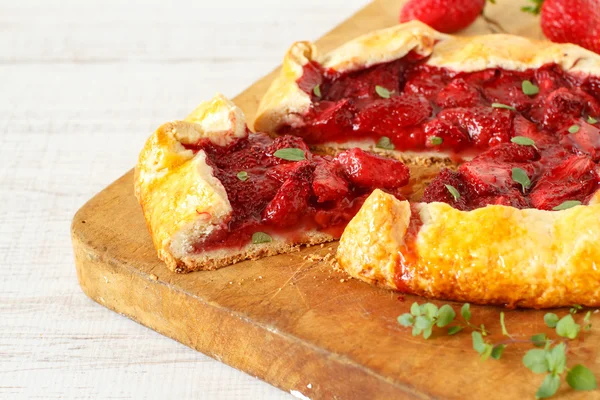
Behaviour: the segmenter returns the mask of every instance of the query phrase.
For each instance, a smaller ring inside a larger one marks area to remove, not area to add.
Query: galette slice
[[[159,257],[175,272],[216,269],[245,259],[253,259],[285,252],[300,244],[316,244],[338,239],[349,220],[353,217],[371,192],[378,188],[401,198],[399,189],[408,183],[410,170],[401,162],[367,153],[359,149],[350,149],[333,157],[313,154],[301,138],[283,135],[274,139],[263,133],[248,133],[241,110],[220,94],[213,99],[201,105],[184,120],[164,124],[150,137],[140,155],[135,174],[135,193],[141,205]]]

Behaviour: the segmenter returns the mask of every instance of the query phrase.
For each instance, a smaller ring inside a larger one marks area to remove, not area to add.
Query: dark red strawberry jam
[[[217,146],[208,141],[204,141],[188,148],[197,151],[204,150],[207,155],[207,161],[213,168],[214,175],[223,183],[233,210],[230,219],[202,242],[197,244],[198,251],[226,247],[240,247],[250,242],[254,232],[283,235],[293,238],[293,232],[308,229],[323,231],[338,237],[347,223],[356,213],[366,198],[377,187],[399,196],[398,189],[408,183],[410,170],[401,162],[371,154],[355,149],[340,153],[336,157],[313,155],[300,137],[284,136],[273,139],[266,135],[258,133],[235,141],[227,146]],[[275,152],[282,149],[294,149],[295,155],[299,154],[301,159],[290,160],[287,156]]]
[[[475,159],[460,166],[457,171],[444,170],[425,192],[424,201],[445,201],[457,208],[467,210],[491,204],[503,204],[521,208],[552,209],[569,200],[585,203],[599,187],[600,176],[600,78],[566,73],[557,65],[547,65],[540,68],[523,71],[492,69],[470,73],[461,73],[425,65],[423,59],[413,53],[402,59],[343,74],[324,69],[314,62],[305,66],[303,77],[298,81],[300,88],[312,96],[312,105],[301,126],[283,126],[280,131],[303,137],[308,144],[366,139],[376,141],[388,137],[396,150],[425,151],[441,151],[462,157],[477,155]],[[513,168],[521,169],[530,181],[525,186],[513,179]],[[457,189],[460,196],[454,196],[447,188],[447,184]],[[526,145],[516,137],[530,138]]]
[[[546,210],[551,210],[568,201],[578,201],[585,205],[595,191],[599,189],[600,169],[588,156],[571,152],[558,144],[538,144],[537,148],[511,143],[505,143],[492,148],[460,166],[456,172],[445,168],[425,190],[423,201],[428,202],[438,201],[445,202],[458,209],[469,210],[492,204],[512,206],[518,208],[536,208]],[[518,179],[513,178],[513,171],[516,167],[526,173],[529,182],[524,184]],[[458,197],[452,194],[447,185],[457,189]]]

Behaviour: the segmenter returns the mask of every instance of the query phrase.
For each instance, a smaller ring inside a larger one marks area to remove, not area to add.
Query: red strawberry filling
[[[423,58],[411,53],[403,59],[347,73],[325,70],[314,62],[305,67],[305,74],[298,82],[301,88],[312,97],[312,107],[301,126],[284,126],[280,131],[303,137],[309,145],[333,142],[368,140],[376,143],[385,137],[397,151],[438,151],[462,158],[477,155],[474,159],[460,166],[457,171],[443,170],[425,191],[423,201],[442,201],[466,210],[493,204],[503,204],[521,208],[551,209],[568,200],[586,202],[599,187],[600,133],[600,78],[565,73],[558,65],[547,65],[537,69],[518,71],[491,69],[469,73],[461,73],[425,65]],[[457,189],[458,197],[449,192],[447,185]],[[382,168],[380,176],[393,177]],[[380,188],[387,184],[379,181]],[[317,83],[320,90],[313,90]]]
[[[396,150],[431,150],[427,127],[439,125],[434,122],[444,118],[467,134],[467,141],[454,139],[437,149],[459,153],[472,153],[474,149],[509,142],[511,137],[519,135],[512,126],[512,121],[519,116],[534,124],[535,131],[548,130],[555,131],[574,118],[591,116],[598,117],[600,110],[600,78],[572,75],[564,72],[556,65],[547,65],[538,69],[519,71],[492,69],[469,73],[461,73],[425,65],[423,57],[411,53],[402,59],[347,73],[325,70],[313,61],[304,67],[304,74],[298,81],[300,88],[312,97],[312,107],[300,126],[284,126],[279,133],[290,133],[305,138],[308,145],[366,139],[376,142],[384,136],[390,139]],[[536,87],[535,93],[526,89]]]
[[[469,210],[492,204],[509,205],[518,208],[536,208],[546,210],[551,210],[567,201],[579,201],[584,204],[588,202],[591,195],[600,188],[600,178],[598,174],[598,165],[587,156],[574,154],[557,144],[541,145],[538,150],[531,146],[510,143],[497,146],[479,155],[472,160],[460,166],[457,171],[443,170],[426,189],[423,198],[425,202],[445,202],[458,209]],[[453,196],[446,185],[451,185],[459,196]],[[515,174],[515,168],[522,172],[520,176]]]
[[[529,195],[532,206],[541,209],[549,210],[561,204],[566,201],[577,200],[583,203],[587,201],[587,197],[598,189],[598,180],[594,170],[596,166],[588,157],[574,155],[564,160],[559,160],[553,165],[546,169],[538,178]]]
[[[409,169],[399,161],[370,154],[358,149],[340,153],[335,158],[312,154],[302,139],[294,136],[283,136],[273,139],[263,134],[251,134],[247,138],[239,139],[228,146],[216,146],[206,140],[188,148],[197,151],[204,150],[214,174],[224,186],[233,209],[230,219],[195,246],[200,251],[228,247],[241,247],[251,242],[254,233],[260,232],[294,238],[294,232],[312,229],[326,232],[338,237],[347,223],[356,213],[366,198],[377,187],[399,196],[398,189],[409,182]],[[283,150],[289,154],[282,154],[277,150]]]
[[[445,202],[458,209],[469,210],[492,204],[551,210],[567,201],[586,203],[600,186],[600,92],[600,78],[570,76],[554,66],[519,72],[496,69],[470,73],[457,73],[424,65],[414,53],[404,59],[345,74],[325,71],[316,63],[307,64],[298,85],[311,96],[313,104],[302,126],[284,126],[280,133],[294,133],[273,139],[263,134],[254,134],[223,147],[204,141],[188,147],[195,151],[204,150],[216,177],[223,183],[233,210],[229,219],[195,246],[200,251],[228,247],[241,247],[251,242],[256,232],[295,238],[298,232],[317,230],[338,236],[372,191],[377,187],[402,198],[400,188],[409,184],[409,169],[401,162],[354,149],[343,152],[334,157],[311,154],[308,144],[366,139],[378,141],[384,137],[398,150],[442,151],[461,156],[480,153],[454,170],[443,169],[424,190],[424,202]],[[413,187],[406,187],[404,193],[410,192]]]
[[[568,128],[573,130],[572,134],[567,128],[567,130],[561,140],[561,144],[566,148],[570,150],[574,153],[587,156],[595,162],[600,162],[600,129],[593,125],[589,124],[582,120],[577,120],[572,126],[576,126],[579,128]]]

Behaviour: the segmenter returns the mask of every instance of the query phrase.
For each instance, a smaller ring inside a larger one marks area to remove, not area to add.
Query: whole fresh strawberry
[[[530,0],[534,5],[523,8],[523,10],[535,14],[541,13],[541,26],[544,33],[547,38],[554,42],[563,43],[567,42],[574,43],[600,54],[600,0]]]
[[[467,27],[474,22],[477,17],[481,14],[485,5],[485,0],[409,0],[402,9],[400,15],[400,22],[405,22],[416,19],[422,21],[438,31],[446,33],[452,33],[458,31]]]

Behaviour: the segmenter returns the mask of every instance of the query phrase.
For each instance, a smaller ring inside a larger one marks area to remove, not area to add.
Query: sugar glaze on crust
[[[303,75],[303,66],[312,61],[316,61],[326,69],[331,69],[341,72],[351,71],[402,58],[412,51],[429,58],[425,64],[448,69],[459,72],[473,72],[493,68],[522,71],[552,63],[559,65],[566,72],[600,76],[600,55],[573,44],[560,44],[544,41],[538,41],[518,36],[503,34],[495,34],[466,37],[460,37],[443,34],[418,21],[412,21],[389,28],[372,32],[359,37],[324,55],[320,55],[315,45],[309,42],[297,42],[289,49],[284,58],[280,74],[273,82],[261,101],[254,124],[254,130],[269,133],[276,133],[281,126],[288,125],[295,127],[303,125],[302,116],[309,111],[311,104],[310,96],[301,90],[296,82]]]
[[[348,225],[341,238],[337,253],[338,264],[353,277],[381,286],[427,297],[483,304],[505,305],[509,307],[547,308],[579,304],[591,307],[600,307],[600,190],[596,193],[587,206],[578,206],[562,211],[546,211],[493,205],[467,212],[457,210],[444,203],[418,203],[413,205],[377,190],[366,201],[361,209]],[[416,233],[409,231],[416,227]]]
[[[201,150],[196,153],[184,147],[205,138],[219,145],[226,145],[237,138],[242,138],[248,135],[242,111],[224,96],[217,94],[212,100],[201,104],[184,120],[165,123],[157,129],[147,141],[140,155],[135,171],[135,194],[140,203],[159,258],[164,261],[171,270],[178,272],[215,269],[247,259],[253,259],[291,251],[295,245],[324,243],[333,240],[332,236],[324,233],[309,231],[299,236],[292,242],[274,234],[272,242],[259,244],[250,243],[239,249],[222,249],[200,252],[194,251],[194,244],[224,223],[233,211],[223,184],[214,176],[212,168],[206,161],[206,153]]]

